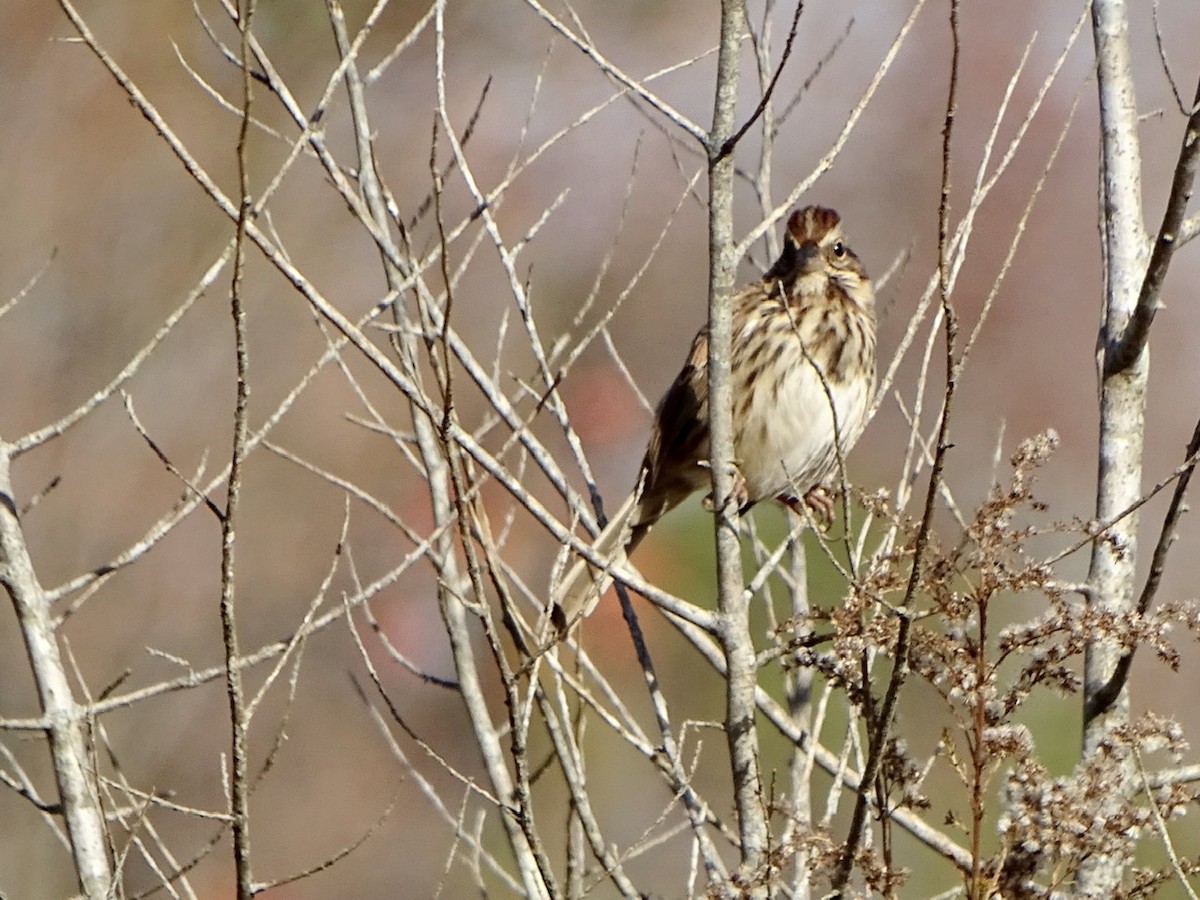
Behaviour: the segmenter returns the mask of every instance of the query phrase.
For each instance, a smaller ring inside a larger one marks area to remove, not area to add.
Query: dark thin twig
[[[1165,568],[1167,555],[1176,538],[1179,519],[1185,510],[1184,500],[1188,486],[1196,465],[1196,456],[1200,451],[1200,421],[1198,421],[1184,458],[1192,460],[1177,481],[1152,558],[1149,572],[1137,605],[1138,614],[1145,616],[1157,593]],[[1086,719],[1102,715],[1115,703],[1128,680],[1136,648],[1130,647],[1122,653],[1110,678],[1095,694],[1088,698],[1088,709],[1085,713]]]
[[[47,484],[32,496],[22,507],[19,514],[22,519],[51,493],[60,486],[62,479],[62,475],[56,475],[51,478]]]
[[[240,654],[235,613],[235,529],[242,485],[242,468],[248,445],[248,354],[245,311],[242,296],[248,228],[254,211],[249,188],[248,143],[254,82],[249,65],[251,24],[254,12],[254,0],[240,0],[237,21],[240,33],[243,82],[243,103],[236,154],[239,180],[239,199],[230,304],[234,327],[236,367],[236,390],[233,443],[225,511],[222,517],[221,592],[220,607],[230,719],[232,764],[229,774],[229,794],[238,900],[249,900],[255,894],[251,865],[249,799],[251,790],[247,744],[248,718],[240,667],[236,664]]]
[[[1161,296],[1162,286],[1175,251],[1179,244],[1180,231],[1190,199],[1197,170],[1200,165],[1200,83],[1198,83],[1195,100],[1187,122],[1178,161],[1174,173],[1166,210],[1153,250],[1133,315],[1119,340],[1105,355],[1104,366],[1106,376],[1122,371],[1134,363],[1142,352],[1149,338],[1149,331],[1155,315],[1162,305]]]
[[[214,515],[218,522],[224,523],[226,513],[202,488],[180,470],[156,441],[152,438],[139,419],[134,409],[132,399],[129,395],[121,392],[126,411],[135,429],[169,473],[176,477],[187,489],[195,497]]]
[[[914,545],[912,566],[903,601],[899,607],[899,623],[893,655],[893,667],[884,699],[877,717],[871,722],[870,747],[857,792],[849,833],[832,880],[833,896],[840,899],[844,894],[863,835],[869,801],[869,791],[879,772],[900,689],[907,677],[909,643],[912,621],[911,605],[921,576],[922,563],[931,532],[934,509],[948,452],[950,412],[955,393],[959,364],[954,355],[957,333],[957,316],[950,301],[949,228],[951,148],[957,101],[960,43],[958,24],[959,0],[951,0],[949,21],[952,39],[950,79],[943,132],[941,196],[939,206],[939,286],[945,323],[946,385],[936,451],[932,467],[922,520]]]
[[[305,869],[266,883],[261,886],[261,890],[271,890],[301,881],[329,869],[356,851],[379,832],[396,807],[399,798],[400,790],[398,789],[386,807],[373,824],[365,830],[353,841],[319,862]]]
[[[716,158],[719,160],[730,154],[746,133],[763,114],[773,94],[777,84],[790,57],[798,27],[798,22],[804,6],[803,0],[798,0],[783,51],[777,68],[761,98],[756,109],[742,126],[729,138],[724,142]]]
[[[825,54],[813,65],[810,72],[781,113],[777,116],[770,134],[772,139],[778,135],[785,123],[807,93],[812,85],[821,74],[826,66],[838,52],[848,37],[856,21],[852,17],[847,21],[846,26],[829,47]]]
[[[474,132],[480,117],[492,83],[492,78],[488,76],[481,90],[476,105],[465,126],[460,137],[460,142],[464,148],[468,145]],[[415,230],[418,225],[433,206],[435,189],[431,188],[405,226],[401,226],[405,233],[410,233]],[[438,183],[444,183],[448,176],[457,170],[459,164],[457,156],[452,156],[450,160],[442,170],[434,172],[434,176]]]
[[[1152,17],[1155,33],[1157,49],[1164,73],[1172,90],[1178,108],[1183,115],[1187,116],[1191,113],[1184,105],[1183,99],[1168,62],[1159,19],[1159,5],[1158,0],[1153,0],[1152,7]]]

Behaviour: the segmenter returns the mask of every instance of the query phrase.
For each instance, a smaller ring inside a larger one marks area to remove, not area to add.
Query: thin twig
[[[869,750],[856,797],[847,839],[831,882],[835,898],[843,897],[864,833],[870,790],[879,771],[900,690],[908,674],[909,639],[912,623],[911,608],[922,573],[925,553],[932,529],[935,503],[948,452],[950,416],[960,363],[956,356],[957,318],[950,296],[950,178],[954,121],[956,116],[960,45],[958,18],[959,0],[951,0],[949,18],[952,43],[949,86],[943,128],[941,195],[939,205],[939,292],[944,323],[946,382],[936,448],[921,523],[915,539],[910,574],[901,605],[895,644],[892,652],[893,666],[882,705],[876,717],[869,724]]]
[[[231,733],[231,766],[227,788],[232,818],[233,851],[239,900],[249,900],[255,892],[250,844],[248,732],[250,722],[243,690],[241,671],[236,662],[240,655],[236,615],[236,532],[242,487],[242,469],[247,451],[248,434],[249,363],[243,295],[247,229],[253,206],[249,182],[249,148],[250,112],[254,101],[253,80],[249,64],[250,50],[249,38],[255,7],[254,0],[239,0],[237,23],[241,40],[243,107],[237,147],[237,160],[240,202],[238,208],[230,300],[234,329],[236,372],[233,442],[225,508],[221,517],[221,587],[220,610]]]
[[[1187,121],[1165,211],[1133,313],[1128,324],[1115,343],[1110,343],[1104,355],[1105,375],[1122,372],[1140,356],[1149,339],[1149,331],[1156,313],[1163,305],[1161,297],[1163,283],[1179,241],[1179,235],[1190,200],[1197,171],[1200,166],[1200,83],[1198,83],[1193,109]]]
[[[1185,116],[1191,114],[1185,104],[1167,58],[1159,16],[1159,0],[1152,0],[1152,17],[1155,33],[1156,45],[1163,72],[1169,83],[1179,111]]]
[[[746,133],[763,114],[770,102],[776,87],[791,54],[800,16],[804,6],[803,0],[797,0],[785,45],[775,72],[763,92],[758,105],[752,114],[735,133],[724,142],[718,154],[718,159],[723,158],[731,153]]]
[[[547,10],[536,0],[526,0],[527,4],[547,23],[577,48],[603,71],[683,130],[703,146],[709,137],[702,128],[611,62],[601,54],[594,44],[576,34],[564,23]]]
[[[1157,594],[1165,568],[1167,555],[1177,536],[1179,520],[1185,509],[1185,496],[1200,453],[1200,421],[1198,421],[1185,454],[1185,462],[1178,472],[1176,483],[1152,557],[1148,574],[1137,604],[1138,615],[1145,616]],[[1088,698],[1090,716],[1101,715],[1115,702],[1127,684],[1136,650],[1135,645],[1124,650],[1107,682]]]

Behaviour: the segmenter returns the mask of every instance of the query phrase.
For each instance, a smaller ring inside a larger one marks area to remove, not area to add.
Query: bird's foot
[[[741,514],[748,510],[753,504],[750,500],[748,488],[744,477],[741,472],[737,462],[734,462],[732,470],[733,478],[733,484],[730,498],[735,509]],[[704,498],[702,502],[705,509],[711,512],[716,509],[716,503],[714,505],[712,492],[709,492]],[[700,466],[709,467],[708,461],[701,461]]]
[[[824,484],[818,484],[808,490],[802,499],[789,495],[780,495],[777,499],[801,517],[805,516],[806,509],[811,512],[816,523],[823,531],[832,524],[835,514],[834,495]]]

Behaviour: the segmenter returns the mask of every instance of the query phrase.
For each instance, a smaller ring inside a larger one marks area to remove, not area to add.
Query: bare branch
[[[220,256],[209,268],[192,289],[184,300],[159,327],[149,342],[141,348],[109,383],[95,393],[84,403],[62,418],[12,442],[11,448],[14,458],[59,436],[86,417],[133,378],[143,364],[153,353],[181,319],[217,278],[232,255],[233,245],[232,240]]]
[[[239,0],[237,19],[241,42],[240,51],[242,78],[242,114],[237,146],[237,162],[240,200],[238,209],[230,299],[233,322],[236,369],[232,448],[225,508],[222,517],[220,611],[231,734],[231,766],[227,788],[232,816],[233,850],[239,900],[250,900],[256,890],[253,879],[250,837],[248,737],[250,718],[246,707],[240,667],[235,664],[240,656],[236,611],[236,533],[240,500],[243,484],[242,468],[248,451],[249,361],[242,291],[247,244],[247,229],[254,206],[249,183],[248,140],[254,94],[250,66],[250,37],[255,6],[254,0]]]
[[[57,253],[51,253],[40,269],[32,276],[18,293],[0,305],[0,318],[15,308],[22,300],[26,298],[38,283],[49,268]]]
[[[721,158],[732,153],[743,136],[764,113],[771,101],[774,91],[790,57],[803,6],[803,0],[797,0],[791,24],[779,62],[775,72],[763,91],[758,105],[752,114],[734,134],[725,141],[718,154]]]
[[[1200,83],[1198,83],[1192,111],[1188,118],[1165,212],[1133,312],[1127,326],[1106,351],[1104,361],[1106,375],[1122,372],[1138,358],[1148,342],[1150,328],[1156,313],[1162,305],[1161,294],[1166,275],[1179,241],[1180,233],[1192,194],[1196,173],[1200,165]]]
[[[1177,246],[1181,246],[1189,242],[1200,235],[1200,214],[1196,214],[1184,220],[1180,224],[1177,242]]]
[[[733,314],[731,301],[738,260],[732,235],[734,157],[723,151],[732,134],[735,120],[741,42],[746,27],[744,0],[723,0],[712,131],[706,141],[709,163],[709,215],[708,376],[710,469],[716,528],[718,599],[721,620],[718,635],[727,660],[725,725],[740,840],[741,863],[738,873],[741,888],[749,897],[766,897],[767,890],[758,874],[765,863],[769,840],[759,762],[759,744],[755,722],[754,691],[757,680],[756,657],[749,627],[749,604],[744,594],[734,482],[736,476],[733,422],[732,353]]]
[[[56,638],[50,604],[38,580],[17,513],[10,471],[12,454],[10,447],[0,442],[0,581],[14,603],[38,693],[49,741],[62,814],[65,819],[78,883],[88,897],[106,897],[113,886],[113,871],[109,855],[108,834],[89,751],[85,710],[76,702]]]
[[[868,792],[874,784],[888,739],[899,694],[909,672],[909,643],[912,626],[912,605],[921,579],[925,553],[933,524],[934,507],[950,446],[949,437],[950,413],[955,394],[961,358],[957,357],[957,315],[951,301],[950,242],[950,179],[954,125],[957,112],[960,44],[958,0],[951,0],[949,21],[952,43],[949,84],[943,128],[941,194],[939,206],[938,261],[939,293],[944,321],[946,381],[936,448],[920,526],[915,539],[911,569],[899,612],[898,628],[892,653],[893,667],[881,708],[874,716],[868,716],[869,750],[855,802],[848,836],[832,880],[835,895],[840,898],[847,884],[861,840],[869,801]]]
[[[577,35],[560,20],[543,7],[537,0],[526,0],[527,4],[547,23],[594,62],[600,69],[636,96],[640,98],[688,134],[702,145],[707,144],[708,136],[703,129],[624,72],[604,57],[592,43]]]

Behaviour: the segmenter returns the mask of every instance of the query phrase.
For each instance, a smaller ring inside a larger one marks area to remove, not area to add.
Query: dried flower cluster
[[[1032,552],[1052,538],[1070,543],[1082,536],[1078,524],[1035,526],[1047,509],[1034,493],[1036,475],[1055,449],[1058,438],[1051,432],[1023,442],[1011,458],[1012,474],[1006,485],[995,485],[952,541],[939,531],[929,535],[913,592],[907,594],[919,523],[895,514],[879,494],[861,498],[872,514],[892,524],[895,549],[877,552],[838,605],[813,611],[814,633],[786,643],[793,666],[812,668],[856,705],[868,730],[877,728],[882,688],[880,659],[893,660],[903,623],[908,622],[906,666],[942,699],[942,736],[926,759],[912,757],[903,719],[888,733],[874,787],[882,799],[885,834],[888,810],[931,808],[969,840],[971,865],[962,869],[970,896],[1044,897],[1075,876],[1081,862],[1097,855],[1129,859],[1157,816],[1165,821],[1182,817],[1195,803],[1196,790],[1187,785],[1148,780],[1142,761],[1155,752],[1177,766],[1185,743],[1175,722],[1150,714],[1116,731],[1070,775],[1054,777],[1038,759],[1035,735],[1024,717],[1024,707],[1041,687],[1056,695],[1072,695],[1081,688],[1080,661],[1090,642],[1101,636],[1130,652],[1145,647],[1171,668],[1178,666],[1178,652],[1168,639],[1172,626],[1181,623],[1193,634],[1200,634],[1194,604],[1164,603],[1144,613],[1097,609],[1056,581],[1054,562]],[[928,777],[949,772],[959,785],[958,798],[942,789],[929,798]],[[1160,883],[1172,873],[1146,870],[1137,876],[1138,890]],[[889,870],[887,857],[864,852],[854,865],[866,878],[871,858]],[[866,879],[874,886],[887,880],[877,874]]]

